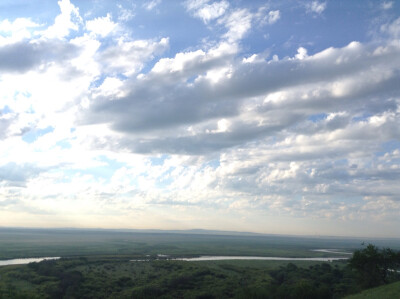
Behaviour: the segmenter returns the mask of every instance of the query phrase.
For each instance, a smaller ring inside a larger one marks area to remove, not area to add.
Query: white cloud
[[[224,25],[229,31],[222,36],[232,43],[236,42],[244,37],[248,33],[252,26],[252,22],[253,16],[247,9],[240,9],[234,11],[230,14],[221,19],[218,20],[219,23]]]
[[[204,23],[207,23],[212,20],[220,17],[225,14],[226,11],[229,7],[229,3],[226,1],[221,1],[219,2],[214,2],[210,4],[204,3],[201,4],[203,5],[189,5],[188,3],[188,7],[196,7],[193,9],[189,9],[189,11],[193,10],[193,15],[203,20]]]
[[[389,10],[389,9],[393,8],[393,6],[394,2],[392,1],[384,1],[383,3],[382,1],[381,8],[385,10]]]
[[[211,0],[188,0],[184,2],[185,7],[186,5],[187,10],[191,11],[195,11],[199,9],[208,3]]]
[[[325,10],[327,6],[326,2],[324,2],[312,1],[311,3],[307,3],[306,6],[307,10],[312,13],[315,13],[320,15]]]
[[[308,219],[340,221],[369,221],[373,213],[377,222],[398,218],[400,186],[400,156],[398,147],[400,120],[398,73],[400,66],[400,47],[398,41],[398,19],[380,27],[383,36],[370,42],[352,42],[342,47],[330,47],[320,51],[306,41],[289,57],[269,56],[269,51],[254,53],[249,45],[240,42],[257,23],[274,24],[282,11],[265,7],[253,10],[234,6],[232,1],[185,1],[189,13],[207,23],[207,29],[216,31],[216,40],[175,52],[175,37],[138,38],[144,28],[125,28],[129,22],[116,24],[110,14],[81,21],[78,9],[68,1],[60,1],[61,14],[49,29],[33,34],[31,30],[41,26],[28,19],[5,20],[0,23],[4,43],[0,43],[0,204],[8,209],[0,211],[0,224],[9,224],[17,218],[34,220],[33,213],[46,214],[48,223],[84,223],[102,225],[114,217],[120,226],[132,225],[131,219],[140,219],[135,225],[155,225],[145,218],[150,214],[180,216],[194,226],[210,221],[210,216],[234,223],[246,216],[257,224],[271,224],[264,219]],[[313,13],[322,14],[326,6],[315,1]],[[85,21],[87,31],[79,27]],[[73,216],[64,216],[66,210]]]
[[[139,72],[147,61],[164,52],[169,46],[169,38],[162,38],[158,41],[150,40],[142,40],[126,41],[122,38],[120,38],[116,46],[111,46],[102,52],[98,57],[99,63],[104,64],[103,73],[121,73],[127,76],[131,76],[131,75]]]
[[[111,16],[109,13],[104,17],[99,17],[89,21],[86,21],[86,29],[89,31],[101,36],[101,37],[105,37],[115,30],[116,29],[118,25],[111,20]]]
[[[268,16],[267,20],[268,24],[273,24],[277,22],[280,18],[280,11],[278,10],[274,11],[270,11],[268,14]]]
[[[117,4],[118,9],[119,7],[119,12],[118,19],[119,21],[124,22],[128,21],[134,18],[135,16],[134,5],[132,9],[128,9],[124,8],[121,4]]]
[[[380,29],[381,29],[381,32],[388,34],[393,37],[396,38],[400,37],[400,17],[391,22],[392,23],[383,24]]]
[[[278,10],[273,11],[272,9],[270,12],[268,6],[263,6],[258,9],[258,10],[254,15],[254,17],[257,23],[262,24],[260,25],[268,24],[270,25],[275,23],[280,19],[281,15],[280,16],[280,11]]]
[[[302,47],[298,48],[297,52],[299,53],[295,55],[296,58],[300,60],[304,59],[308,56],[307,53],[307,49],[306,49]]]
[[[69,35],[71,30],[77,31],[79,28],[79,24],[82,24],[82,19],[79,14],[79,8],[75,7],[69,0],[62,0],[57,2],[60,8],[61,14],[56,17],[53,25],[49,26],[46,31],[37,32],[47,38],[63,38]]]
[[[255,22],[259,24],[275,24],[280,18],[280,10],[268,11],[267,14],[268,7],[264,6],[260,8],[254,13],[245,8],[230,8],[230,4],[226,1],[222,1],[209,3],[209,0],[192,0],[184,2],[187,9],[193,16],[201,19],[205,24],[209,24],[211,20],[217,20],[216,24],[225,27],[228,31],[221,36],[231,44],[235,44],[248,34],[252,27],[252,23]]]
[[[22,40],[32,38],[32,29],[30,28],[35,28],[40,26],[40,25],[32,21],[28,18],[18,18],[11,22],[7,19],[0,21],[0,46],[6,44],[15,43]]]
[[[163,0],[150,0],[152,1],[148,1],[143,4],[143,7],[147,10],[152,10],[159,5],[162,1]]]

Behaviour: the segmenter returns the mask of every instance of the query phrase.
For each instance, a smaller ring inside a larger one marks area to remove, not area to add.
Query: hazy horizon
[[[0,227],[139,229],[188,230],[197,229],[292,235],[325,236],[400,237],[400,3],[395,1],[260,1],[194,0],[172,1],[158,0],[122,1],[45,0],[38,3],[26,0],[4,1],[0,4]]]
[[[151,228],[138,229],[136,228],[113,228],[91,227],[36,227],[14,226],[0,226],[0,230],[41,230],[45,231],[48,230],[81,231],[106,231],[110,232],[114,231],[124,232],[163,233],[173,233],[180,234],[178,233],[189,234],[191,233],[196,234],[204,234],[229,235],[229,234],[241,236],[277,236],[275,237],[313,238],[354,239],[374,240],[385,239],[400,240],[399,236],[394,237],[381,235],[382,236],[360,235],[333,235],[313,234],[315,235],[307,234],[290,234],[268,233],[249,231],[223,230],[213,229],[192,228],[190,229],[173,229]]]

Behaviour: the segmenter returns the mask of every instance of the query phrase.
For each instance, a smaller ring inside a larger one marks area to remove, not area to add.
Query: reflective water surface
[[[0,266],[13,265],[26,264],[34,262],[40,262],[44,260],[51,260],[60,259],[60,257],[44,257],[40,258],[26,258],[16,259],[4,260],[0,260]]]

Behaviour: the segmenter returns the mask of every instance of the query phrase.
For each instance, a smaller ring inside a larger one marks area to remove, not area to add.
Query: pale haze
[[[0,227],[59,227],[157,229],[208,229],[283,234],[389,237],[400,237],[400,3],[396,1],[243,1],[190,0],[186,1],[88,1],[78,0],[46,1],[9,0],[0,2]]]

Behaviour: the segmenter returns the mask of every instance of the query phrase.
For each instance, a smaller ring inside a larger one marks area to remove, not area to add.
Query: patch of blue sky
[[[56,146],[58,146],[62,148],[63,149],[70,149],[72,147],[70,142],[68,141],[70,140],[65,139],[64,140],[58,141],[56,144]]]
[[[49,24],[51,24],[54,22],[54,18],[49,19],[48,16],[59,15],[60,11],[57,1],[49,0],[34,1],[18,0],[2,0],[0,3],[0,19],[4,19],[13,20],[17,18],[23,18],[29,15],[34,15],[35,17],[33,21],[36,19],[40,20],[40,25],[44,21]]]
[[[164,176],[156,180],[155,185],[158,188],[162,189],[166,188],[172,184],[174,180],[171,176]]]
[[[164,57],[174,57],[175,53],[184,51],[197,50],[199,45],[201,45],[204,38],[208,38],[212,40],[218,39],[219,35],[214,30],[210,30],[201,20],[190,15],[186,10],[182,2],[178,1],[163,1],[155,9],[148,11],[138,6],[138,11],[134,18],[127,23],[133,29],[132,36],[136,39],[141,39],[170,37],[170,46],[168,50],[164,52]],[[190,28],[190,34],[188,34],[188,28]]]
[[[149,158],[150,161],[153,166],[159,166],[163,165],[166,159],[170,157],[169,155],[163,154],[164,155],[154,156]]]
[[[191,84],[195,82],[196,78],[200,77],[199,76],[197,73],[196,75],[189,77],[186,81],[186,83]]]
[[[115,73],[117,74],[108,75],[110,74],[103,74],[90,83],[90,88],[97,88],[102,85],[107,77],[116,78],[122,81],[126,80],[128,77],[120,73]]]
[[[127,165],[125,164],[108,158],[104,156],[102,156],[97,160],[103,164],[98,166],[92,167],[87,167],[83,169],[70,168],[66,168],[63,172],[67,177],[71,178],[77,175],[90,175],[97,179],[98,178],[104,179],[108,181],[110,180],[117,170]]]
[[[18,96],[21,95],[27,98],[29,98],[33,95],[29,92],[23,91],[15,91],[14,94],[14,100],[17,99]]]
[[[12,111],[6,104],[0,111],[0,115],[4,115],[7,114],[12,113]]]
[[[398,140],[393,140],[395,139],[388,141],[381,144],[381,150],[375,153],[375,156],[378,157],[384,156],[387,153],[393,152],[395,150],[400,149],[400,141]]]
[[[30,130],[24,134],[23,133],[22,140],[28,143],[32,143],[34,142],[40,137],[54,131],[54,128],[50,126],[49,127],[42,129],[36,129]]]
[[[145,63],[143,65],[139,72],[139,73],[144,74],[148,74],[153,68],[155,64],[159,61],[161,57],[164,57],[165,59],[165,56],[161,55],[157,56],[156,56],[152,59],[151,59]]]
[[[88,88],[98,88],[104,81],[107,76],[106,74],[102,73],[99,77],[95,78],[97,79],[95,80],[90,83],[90,87]]]
[[[362,115],[358,115],[352,118],[352,121],[355,122],[362,122],[367,120],[372,116],[374,115],[370,113],[363,113]]]
[[[242,41],[245,46],[244,51],[251,53],[259,53],[268,49],[271,55],[278,54],[279,58],[292,57],[296,54],[298,48],[303,47],[307,49],[309,56],[330,47],[342,47],[347,45],[353,41],[358,41],[363,42],[369,40],[368,29],[370,25],[370,19],[373,9],[361,1],[328,1],[326,8],[321,15],[314,13],[308,12],[305,4],[298,1],[289,0],[275,3],[268,9],[273,10],[280,10],[280,18],[275,24],[255,25],[253,31]],[[334,23],[335,30],[331,30]],[[357,22],[353,22],[356,18]],[[329,31],[329,35],[325,33]]]
[[[214,160],[206,161],[208,162],[204,164],[203,168],[210,167],[212,167],[214,169],[218,168],[220,165],[220,160],[218,159],[212,159]]]
[[[314,123],[316,123],[326,119],[327,115],[326,113],[321,113],[319,114],[315,114],[308,117],[308,120]]]

